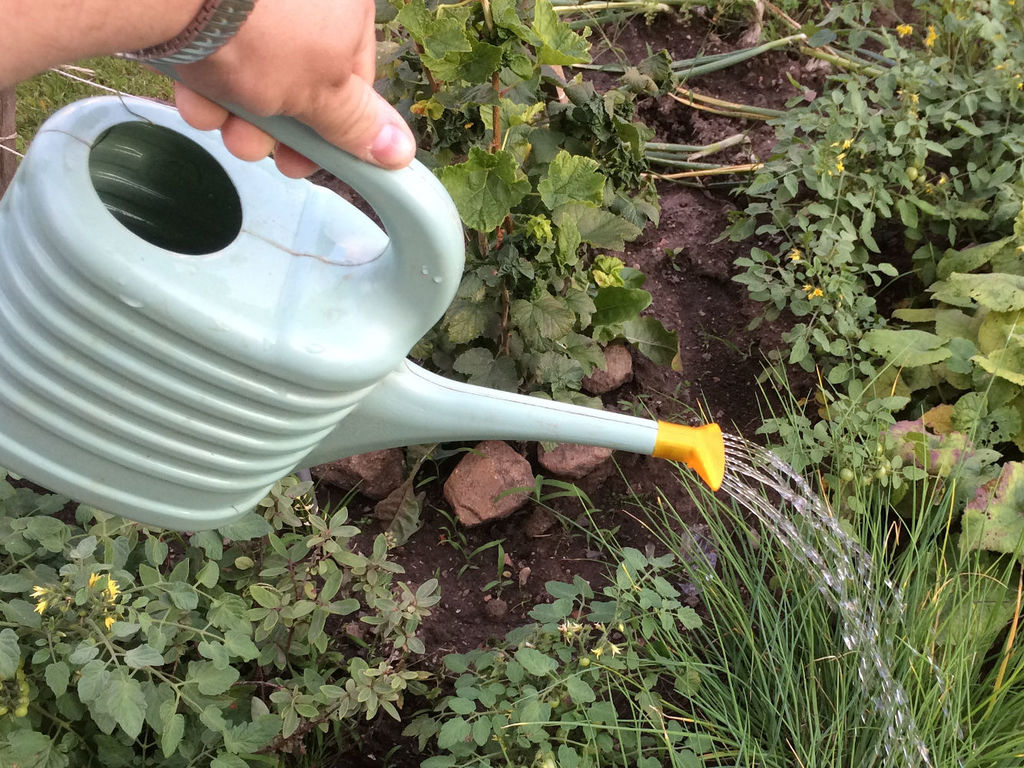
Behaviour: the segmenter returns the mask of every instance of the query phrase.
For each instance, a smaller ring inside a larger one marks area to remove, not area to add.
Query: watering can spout
[[[407,360],[391,372],[319,445],[305,462],[313,465],[360,453],[403,445],[472,440],[520,440],[566,442],[600,446],[680,461],[691,467],[715,491],[721,486],[724,470],[724,447],[721,430],[716,423],[693,427],[655,421],[451,381],[433,374]]]

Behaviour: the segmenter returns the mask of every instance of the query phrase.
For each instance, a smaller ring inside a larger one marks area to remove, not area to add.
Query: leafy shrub
[[[207,766],[223,768],[281,764],[282,754],[301,747],[304,735],[315,729],[347,735],[356,718],[373,718],[381,711],[397,719],[406,693],[423,689],[425,673],[410,668],[415,655],[425,650],[415,630],[438,599],[436,580],[415,588],[394,579],[402,568],[389,560],[383,535],[374,540],[371,553],[362,554],[354,543],[359,529],[347,523],[347,511],[319,514],[294,493],[283,517],[280,503],[265,504],[266,517],[251,514],[225,529],[188,534],[154,530],[78,505],[72,521],[61,514],[67,499],[16,489],[5,481],[0,482],[0,705],[0,765],[39,768],[100,764],[107,766]],[[282,483],[274,494],[288,494],[290,483]]]
[[[530,614],[535,622],[510,632],[499,648],[446,656],[444,665],[453,677],[454,692],[441,698],[434,710],[413,720],[405,734],[418,737],[421,749],[433,741],[435,755],[423,761],[423,768],[522,766],[585,768],[614,765],[642,768],[670,765],[697,768],[708,739],[691,732],[683,725],[690,713],[684,699],[700,684],[700,676],[687,659],[676,654],[680,635],[701,625],[697,612],[682,602],[678,587],[680,564],[671,554],[651,558],[632,548],[623,549],[611,583],[598,594],[578,575],[572,583],[548,582],[545,587],[554,601],[536,606]]]
[[[460,374],[471,382],[507,389],[523,388],[563,399],[577,399],[582,378],[604,364],[598,343],[622,337],[654,360],[668,364],[677,352],[678,340],[654,319],[639,316],[652,299],[642,288],[643,276],[618,264],[610,283],[598,282],[586,249],[620,251],[659,213],[654,185],[639,178],[645,168],[644,143],[652,132],[633,120],[633,93],[623,88],[601,93],[579,79],[565,83],[551,67],[589,61],[589,41],[560,20],[548,0],[521,5],[508,0],[429,7],[421,0],[412,0],[397,11],[401,42],[390,65],[390,100],[408,109],[432,164],[453,198],[470,235],[466,272],[454,303],[436,330],[413,352],[443,370]],[[658,88],[650,75],[642,83]]]
[[[917,2],[920,23],[880,32],[855,25],[846,38],[851,50],[872,41],[883,44],[882,63],[835,76],[827,93],[805,108],[794,109],[776,122],[779,143],[772,158],[747,190],[750,201],[728,232],[735,240],[758,234],[761,244],[738,263],[752,297],[766,303],[768,320],[787,310],[796,322],[783,337],[790,347],[785,362],[820,372],[836,394],[819,393],[823,416],[867,406],[882,411],[872,442],[901,409],[920,413],[942,403],[955,405],[958,427],[984,446],[998,446],[1021,440],[1022,348],[1015,323],[1021,308],[1021,218],[1024,184],[1024,33],[1017,10],[1007,3]],[[885,288],[894,311],[890,320],[878,304]]]

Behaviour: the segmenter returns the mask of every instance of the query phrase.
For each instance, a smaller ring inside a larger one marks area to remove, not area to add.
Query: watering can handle
[[[464,238],[461,219],[447,191],[438,179],[417,160],[399,170],[386,170],[363,161],[326,141],[316,131],[295,119],[282,116],[267,117],[255,115],[236,105],[218,102],[232,114],[254,125],[305,156],[349,185],[367,202],[379,217],[391,241],[390,248],[398,295],[415,298],[419,314],[437,319],[447,310],[462,276],[464,261]],[[179,75],[169,65],[146,63],[180,83]]]

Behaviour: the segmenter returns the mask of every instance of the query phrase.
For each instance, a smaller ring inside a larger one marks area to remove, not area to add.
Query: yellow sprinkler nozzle
[[[725,452],[722,431],[718,424],[711,423],[698,427],[685,426],[659,420],[655,446],[651,456],[683,462],[695,471],[714,492],[719,489],[724,478],[725,462]]]

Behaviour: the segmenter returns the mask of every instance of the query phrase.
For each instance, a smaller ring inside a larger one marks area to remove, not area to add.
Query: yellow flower
[[[596,658],[600,658],[604,651],[602,647],[595,647],[591,652]]]
[[[823,296],[824,294],[823,290],[819,288],[816,288],[810,293],[809,298],[818,298]]]
[[[937,40],[937,33],[936,29],[934,25],[929,25],[928,28],[926,38],[925,36],[924,44],[926,48],[931,48]]]
[[[39,586],[34,586],[30,596],[37,598],[42,597],[47,594],[49,590],[45,587]]]
[[[90,588],[94,586],[99,579],[101,578],[100,574],[96,573],[91,573],[88,580],[88,585]]]
[[[35,607],[34,611],[42,615],[45,611],[48,605],[48,600],[40,600]]]
[[[904,24],[897,25],[896,30],[899,37],[905,37],[913,33],[913,26],[909,24]]]
[[[111,602],[115,601],[120,592],[119,586],[115,580],[108,577],[106,590],[108,594],[110,603]]]
[[[836,159],[836,172],[843,173],[845,169],[845,167],[842,161],[842,157],[841,156]]]
[[[916,93],[910,93],[909,98],[912,104],[916,104],[915,105],[919,103],[919,95]]]
[[[802,258],[802,254],[800,250],[796,248],[794,248],[788,253],[788,257],[791,262],[799,262]]]
[[[814,289],[812,285],[808,284],[804,284],[802,288],[806,292],[810,292]]]
[[[845,150],[849,149],[852,145],[853,141],[852,138],[845,139],[842,145],[842,149]]]
[[[938,183],[940,186],[945,184],[947,181],[947,177],[943,174],[939,177]]]
[[[621,648],[615,644],[609,643],[609,649],[613,657],[621,653]]]
[[[105,629],[109,630],[113,624],[117,620],[112,616],[106,616],[104,620]]]

